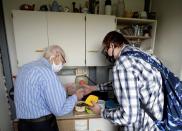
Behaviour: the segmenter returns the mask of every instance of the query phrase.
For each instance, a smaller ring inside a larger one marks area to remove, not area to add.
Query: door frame
[[[11,114],[11,119],[14,119],[15,118],[15,114],[13,98],[13,94],[14,90],[13,85],[12,73],[10,60],[8,46],[6,34],[5,24],[4,17],[3,4],[2,0],[0,0],[0,51],[2,59],[3,73],[5,81],[5,85],[7,89],[8,93],[8,97],[9,103],[11,107],[10,106]]]

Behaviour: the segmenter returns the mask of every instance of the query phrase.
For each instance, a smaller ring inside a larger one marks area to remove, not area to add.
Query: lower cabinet
[[[89,119],[89,131],[117,131],[117,126],[116,126],[107,120],[106,120],[102,118],[98,118],[96,119]]]
[[[83,119],[57,119],[57,123],[58,125],[59,131],[116,131],[118,130],[117,126],[116,126],[108,121],[109,120],[106,120],[102,118],[85,118]],[[16,121],[14,121],[13,124],[14,131],[18,131],[18,122]]]
[[[58,120],[57,122],[59,129],[59,131],[89,131],[89,119],[79,119],[75,120],[71,119],[73,120]]]
[[[74,124],[75,126],[74,120],[57,120],[58,128],[59,126],[59,131],[75,131]]]
[[[106,120],[102,118],[91,118],[87,119],[79,119],[73,120],[75,119],[69,120],[59,120],[57,121],[58,125],[60,131],[116,131],[118,130],[117,126],[114,125],[107,120]]]

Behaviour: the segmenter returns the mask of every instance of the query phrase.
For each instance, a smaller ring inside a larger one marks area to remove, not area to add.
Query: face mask
[[[104,53],[104,55],[105,55],[107,60],[111,63],[115,63],[114,52],[114,48],[112,51],[112,56],[109,56],[107,52]]]
[[[63,64],[61,63],[57,65],[54,63],[54,62],[53,60],[52,69],[54,72],[58,72],[63,68]],[[51,56],[50,59],[51,60],[54,56]]]
[[[52,69],[54,72],[59,72],[63,67],[62,63],[61,63],[57,65],[54,63],[54,62],[53,60]]]

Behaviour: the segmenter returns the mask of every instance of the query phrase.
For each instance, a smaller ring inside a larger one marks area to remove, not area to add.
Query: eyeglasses
[[[106,55],[106,59],[108,57],[108,53],[107,52],[109,48],[103,48],[102,53],[105,57]]]
[[[107,53],[108,51],[111,47],[112,46],[105,46],[103,49],[103,53]]]
[[[62,54],[61,55],[61,56],[63,60],[63,64],[67,63],[66,62],[66,61]]]

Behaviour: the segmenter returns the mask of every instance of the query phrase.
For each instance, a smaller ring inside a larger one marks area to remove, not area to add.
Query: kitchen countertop
[[[56,117],[58,121],[59,119],[61,120],[65,119],[63,120],[68,119],[78,119],[91,118],[102,118],[100,117],[102,116],[98,115],[92,113],[82,112],[76,112],[74,111],[70,113],[63,116],[57,117]]]
[[[91,113],[83,112],[79,113],[81,112],[76,112],[74,111],[70,113],[63,116],[59,116],[55,118],[58,120],[63,120],[76,119],[80,119],[95,118],[102,118],[100,117],[102,116]],[[17,122],[18,120],[19,119],[15,119],[14,122]]]

